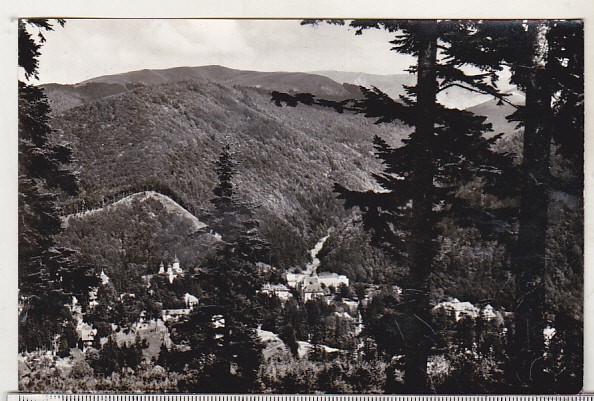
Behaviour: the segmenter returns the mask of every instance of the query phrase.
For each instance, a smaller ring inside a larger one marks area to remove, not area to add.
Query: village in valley
[[[333,318],[342,320],[355,339],[361,334],[364,326],[361,313],[381,290],[379,285],[369,284],[360,286],[358,295],[347,276],[318,270],[322,265],[317,256],[328,236],[322,237],[310,252],[311,262],[307,263],[303,271],[297,268],[283,274],[281,283],[265,283],[258,293],[276,298],[283,304],[291,299],[297,299],[303,304],[311,301],[320,300],[334,309]],[[170,347],[174,346],[169,336],[168,325],[187,317],[200,302],[198,297],[187,292],[179,298],[184,303],[182,308],[162,308],[160,317],[148,320],[143,311],[138,321],[132,324],[132,329],[125,334],[118,326],[112,323],[112,330],[118,333],[118,341],[135,343],[137,336],[151,345],[143,352],[148,356],[155,355],[155,351],[163,345]],[[479,318],[489,321],[495,319],[501,324],[509,313],[497,311],[487,303],[481,307],[453,298],[434,305],[433,311],[455,322],[468,318],[473,320]],[[75,297],[70,308],[77,322],[76,331],[79,337],[79,349],[84,352],[94,347],[97,330],[87,323]],[[183,269],[179,258],[175,255],[172,262],[160,262],[157,273],[144,275],[142,279],[151,295],[151,282],[155,277],[164,278],[171,284],[190,273]],[[258,328],[258,336],[265,346],[264,355],[269,357],[277,350],[287,348],[276,333]],[[321,344],[312,344],[308,341],[298,341],[299,348],[298,357],[304,358],[317,347],[328,354],[347,351]],[[99,277],[100,286],[108,286],[110,281],[105,271],[101,270]],[[216,327],[224,327],[224,319],[218,315],[212,315],[212,324]],[[93,289],[90,294],[90,308],[97,307],[97,289]],[[264,263],[259,263],[258,267],[261,273],[268,273],[274,268]],[[134,293],[122,293],[119,298],[135,298]],[[402,293],[401,287],[393,286],[392,290],[398,295]],[[362,349],[364,339],[360,338],[357,348]],[[57,344],[50,353],[55,356],[58,352]],[[108,340],[104,337],[99,344],[103,344]]]
[[[539,394],[579,392],[583,385],[584,125],[584,24],[582,20],[181,20],[19,19],[18,153],[18,389],[30,393],[443,394]]]

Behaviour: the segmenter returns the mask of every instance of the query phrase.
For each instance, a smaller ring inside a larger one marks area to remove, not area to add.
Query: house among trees
[[[109,278],[102,268],[100,275],[99,276],[100,282],[102,285],[106,285],[108,284],[110,279]]]
[[[478,307],[469,302],[464,302],[460,301],[456,298],[450,299],[452,300],[443,301],[436,305],[433,309],[434,312],[443,311],[449,316],[453,317],[456,322],[467,317],[470,318],[475,319],[480,316],[486,320],[490,320],[495,319],[498,315],[498,313],[489,303],[483,308]]]
[[[79,348],[85,351],[90,347],[92,347],[98,330],[94,328],[90,325],[81,321],[77,326],[77,333],[79,337]]]
[[[188,293],[185,293],[184,297],[184,301],[187,307],[190,308],[191,308],[199,303],[199,299],[193,295]]]
[[[286,273],[285,278],[289,287],[297,289],[305,302],[314,298],[327,295],[327,289],[331,287],[338,288],[342,284],[348,286],[350,282],[348,278],[344,275],[339,275],[335,273],[323,272],[318,275],[315,271],[311,273]]]
[[[289,288],[283,284],[275,284],[267,283],[262,287],[261,292],[265,294],[272,294],[278,297],[280,300],[285,301],[293,297]]]
[[[317,275],[313,274],[314,275],[309,276],[302,282],[302,286],[301,291],[304,302],[320,297],[324,297],[326,294],[326,292],[322,286]]]
[[[189,293],[185,293],[184,300],[186,308],[171,309],[162,309],[162,319],[164,322],[171,321],[177,321],[181,318],[189,315],[194,308],[199,303],[199,299],[195,296]]]
[[[97,299],[98,291],[98,287],[91,287],[88,292],[89,298],[89,306],[92,307],[96,307],[98,304]],[[109,276],[105,273],[104,269],[102,269],[100,274],[97,276],[98,280],[98,284],[101,286],[105,286],[109,284],[110,280]],[[80,305],[78,308],[80,309]]]
[[[178,309],[163,309],[162,312],[162,319],[164,322],[171,321],[177,321],[181,318],[190,315],[191,312],[193,308],[180,308]]]
[[[342,304],[347,308],[349,313],[356,313],[358,309],[359,305],[359,302],[355,300],[347,298],[345,298],[342,300]]]
[[[302,273],[287,273],[284,275],[286,281],[288,285],[289,286],[293,288],[297,288],[300,283],[304,280],[306,275]]]

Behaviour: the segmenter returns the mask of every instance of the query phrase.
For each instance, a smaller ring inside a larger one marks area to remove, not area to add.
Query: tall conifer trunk
[[[531,393],[542,387],[542,365],[544,350],[543,330],[545,325],[545,275],[546,237],[548,221],[548,188],[549,165],[552,128],[551,92],[547,75],[547,59],[548,48],[546,23],[534,22],[529,25],[528,30],[533,46],[533,55],[526,87],[526,108],[522,171],[523,183],[521,198],[518,241],[514,256],[514,270],[516,274],[515,343],[515,361],[514,372],[521,388],[530,389]]]
[[[432,263],[435,252],[433,207],[433,184],[434,166],[431,141],[433,141],[436,117],[436,94],[437,90],[436,71],[437,37],[437,21],[425,21],[420,23],[418,42],[418,70],[415,136],[417,143],[418,154],[415,162],[412,185],[413,197],[412,226],[409,252],[410,274],[410,287],[405,294],[405,301],[408,306],[407,315],[411,332],[407,337],[405,347],[405,388],[408,393],[428,393],[427,368],[427,361],[431,343],[431,318],[429,298],[429,281]]]

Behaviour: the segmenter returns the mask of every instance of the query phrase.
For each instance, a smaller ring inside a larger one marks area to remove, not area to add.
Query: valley
[[[399,392],[406,353],[419,334],[412,328],[419,319],[434,333],[427,361],[427,373],[440,389],[459,388],[449,378],[470,366],[482,366],[477,374],[494,379],[501,377],[516,295],[507,241],[516,234],[516,222],[506,227],[508,237],[486,237],[474,224],[458,225],[447,216],[436,224],[432,276],[427,280],[430,324],[411,311],[411,242],[403,241],[398,255],[386,247],[387,238],[398,245],[408,221],[411,201],[394,213],[395,196],[361,208],[339,191],[344,188],[362,199],[371,194],[387,194],[408,176],[395,172],[392,162],[406,170],[411,162],[397,153],[410,142],[412,127],[397,119],[385,125],[352,110],[340,113],[316,103],[279,107],[271,98],[273,90],[339,102],[351,99],[362,102],[366,96],[357,85],[375,86],[397,100],[416,79],[415,75],[379,75],[325,71],[306,73],[241,71],[219,66],[136,71],[94,78],[74,85],[45,84],[44,88],[50,107],[51,141],[72,150],[71,170],[77,179],[77,194],[57,193],[62,230],[55,235],[56,247],[71,251],[82,274],[77,278],[92,287],[92,292],[81,292],[66,306],[74,319],[63,328],[69,333],[42,350],[23,350],[20,355],[21,387],[32,391],[42,388],[44,378],[35,377],[36,366],[51,365],[55,391],[68,391],[77,385],[67,379],[72,375],[85,382],[88,391],[161,392],[221,391],[224,377],[234,377],[233,388],[283,393],[304,392],[370,393]],[[581,320],[579,274],[580,214],[565,209],[580,202],[570,194],[550,198],[556,218],[549,227],[549,266],[555,266],[548,297],[561,305],[557,313],[572,322]],[[439,96],[440,103],[484,117],[493,128],[484,137],[503,134],[491,147],[519,164],[522,130],[505,119],[515,107],[450,89]],[[486,181],[475,177],[452,192],[471,203],[505,209],[517,207],[515,201],[482,194]],[[440,172],[465,160],[449,155]],[[553,166],[560,171],[568,167],[553,154]],[[436,213],[450,210],[441,202],[431,206]],[[452,189],[439,181],[436,193]],[[389,235],[380,227],[389,220]],[[523,100],[516,92],[511,97],[520,104]],[[555,331],[553,321],[545,330]],[[375,225],[366,220],[371,212]]]

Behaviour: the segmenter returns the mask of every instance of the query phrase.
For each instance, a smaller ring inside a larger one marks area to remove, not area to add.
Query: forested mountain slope
[[[204,79],[181,80],[199,71],[205,77],[231,82],[257,76],[219,67],[203,67],[195,69],[180,68],[166,73],[145,71],[95,79],[76,87],[83,88],[93,85],[100,90],[86,100],[85,104],[55,114],[52,123],[57,139],[70,143],[76,160],[75,169],[80,179],[81,194],[64,202],[64,212],[69,213],[96,207],[136,192],[155,190],[168,195],[202,221],[208,211],[216,178],[214,163],[224,143],[229,142],[238,161],[237,190],[241,197],[251,203],[261,224],[261,232],[272,244],[271,263],[281,268],[304,265],[308,251],[329,228],[333,228],[327,248],[322,253],[326,268],[349,276],[358,281],[392,279],[400,273],[376,251],[371,250],[367,237],[335,198],[331,187],[337,182],[354,189],[366,190],[374,188],[372,173],[382,169],[373,154],[372,139],[376,134],[396,145],[409,131],[402,125],[374,125],[371,120],[322,108],[303,106],[278,108],[270,100],[270,90],[234,84],[223,84]],[[163,238],[184,233],[186,229],[153,227],[137,235],[136,224],[142,224],[147,215],[119,209],[120,219],[104,213],[70,226],[62,237],[65,245],[86,249],[89,263],[104,265],[114,264],[125,270],[127,264],[157,263],[164,256],[178,252],[183,263],[195,263],[202,255],[190,255],[194,242],[171,241],[154,248],[147,236],[153,235]],[[475,234],[450,232],[455,245],[452,256],[444,259],[444,269],[455,269],[447,274],[447,295],[477,300],[487,297],[509,300],[511,277],[502,269],[506,258],[501,248],[492,244],[481,244]],[[522,152],[517,132],[512,134],[505,118],[512,106],[499,107],[493,100],[470,109],[492,117],[496,132],[507,132],[499,146],[505,151]],[[136,238],[135,247],[148,249],[147,253],[123,259],[116,251],[128,238]],[[555,282],[560,286],[572,286],[572,260],[553,262],[565,274]],[[58,100],[74,106],[81,91],[65,94],[48,90],[50,101]],[[106,250],[88,238],[107,238]],[[307,74],[299,74],[301,88],[307,88]],[[559,231],[556,226],[550,241],[557,241]],[[114,234],[114,224],[126,229]],[[264,80],[282,75],[259,75]],[[581,289],[575,288],[570,292],[578,294]]]
[[[106,273],[119,291],[125,292],[130,284],[141,282],[141,275],[156,274],[160,263],[170,263],[177,257],[184,262],[183,267],[186,271],[200,262],[214,245],[219,241],[216,236],[204,229],[206,225],[168,197],[151,191],[132,194],[110,204],[65,217],[65,229],[58,239],[62,243],[78,250],[84,263]]]
[[[209,208],[216,177],[214,163],[223,144],[229,141],[238,161],[237,189],[241,197],[253,204],[267,236],[275,239],[276,262],[286,266],[303,259],[307,248],[318,239],[318,235],[347,214],[331,193],[334,182],[344,182],[355,188],[370,189],[374,184],[369,173],[380,168],[372,153],[372,137],[377,134],[396,144],[406,132],[403,127],[379,126],[360,116],[342,115],[325,109],[300,106],[293,108],[279,108],[270,102],[269,91],[257,88],[224,85],[203,79],[141,86],[70,109],[54,117],[52,125],[59,140],[70,143],[76,160],[75,168],[80,179],[81,194],[75,199],[67,201],[64,208],[67,213],[94,207],[121,194],[153,189],[166,193],[197,215]]]

